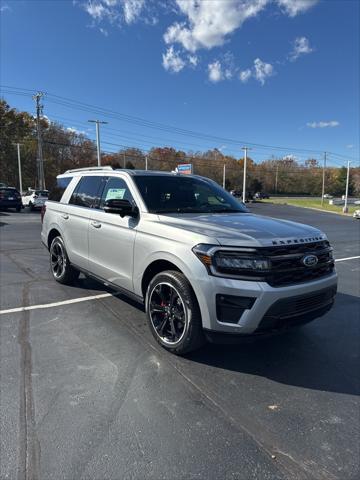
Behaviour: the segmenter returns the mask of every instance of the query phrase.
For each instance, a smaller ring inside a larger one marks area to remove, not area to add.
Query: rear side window
[[[48,197],[49,200],[54,201],[60,202],[61,199],[64,192],[71,181],[73,177],[64,177],[62,178],[57,178],[57,183],[55,187],[49,192]],[[28,193],[28,196],[29,195],[34,192],[30,192],[32,193]]]
[[[74,191],[72,195],[69,203],[75,205],[90,208],[94,208],[98,207],[100,200],[101,193],[104,185],[103,177],[97,176],[83,176]]]

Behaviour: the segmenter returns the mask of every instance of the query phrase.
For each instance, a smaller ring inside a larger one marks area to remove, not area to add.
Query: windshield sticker
[[[122,188],[112,188],[108,190],[106,196],[105,201],[112,199],[123,199],[126,191],[126,189]]]

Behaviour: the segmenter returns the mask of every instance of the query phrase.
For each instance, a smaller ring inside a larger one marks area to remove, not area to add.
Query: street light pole
[[[326,168],[327,152],[324,152],[324,160],[323,167],[322,184],[322,193],[321,204],[322,206],[324,202],[325,186],[325,174]]]
[[[17,148],[18,162],[19,180],[19,184],[20,194],[22,194],[22,181],[21,164],[21,160],[20,147],[20,143],[17,143]]]
[[[224,162],[223,169],[223,189],[225,189],[226,185],[226,165]]]
[[[88,120],[88,122],[97,124],[96,125],[96,132],[97,152],[97,165],[100,166],[101,166],[101,158],[100,139],[100,124],[108,124],[108,122],[97,120]]]
[[[242,150],[244,150],[244,161],[243,180],[243,201],[245,204],[246,198],[246,179],[247,161],[247,152],[251,149],[247,147],[243,147]]]
[[[348,161],[347,166],[347,176],[346,183],[345,200],[345,204],[343,209],[343,213],[348,213],[348,205],[347,207],[348,201],[348,196],[349,184],[350,166],[351,161]]]
[[[21,164],[20,146],[21,144],[19,143],[14,143],[13,145],[17,147],[18,166],[19,182],[19,187],[20,195],[22,192],[22,181]]]

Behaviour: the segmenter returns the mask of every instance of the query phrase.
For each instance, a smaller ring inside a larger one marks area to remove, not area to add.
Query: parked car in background
[[[243,195],[242,191],[240,190],[231,190],[230,193],[233,196],[239,199],[242,199]],[[253,200],[253,194],[250,192],[246,192],[246,197],[245,201],[248,202]]]
[[[353,217],[357,219],[360,219],[360,209],[356,210],[355,210],[354,214],[353,212]]]
[[[328,194],[324,194],[324,198],[327,199],[331,199],[334,197],[332,195]]]
[[[12,208],[19,212],[23,207],[21,196],[19,192],[16,188],[12,187],[0,187],[0,209],[4,210]]]
[[[269,199],[270,197],[267,193],[263,192],[256,192],[254,196],[254,199],[260,199],[258,200],[265,199]]]
[[[30,189],[23,195],[22,199],[24,207],[28,207],[32,210],[37,209],[41,209],[45,203],[48,198],[49,193],[48,190],[40,190]]]
[[[232,190],[231,189],[230,194],[233,196],[237,198],[242,198],[242,192],[239,190]]]

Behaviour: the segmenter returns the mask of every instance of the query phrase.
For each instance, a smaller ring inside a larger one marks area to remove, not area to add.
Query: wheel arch
[[[47,239],[47,244],[49,251],[52,242],[54,238],[61,235],[60,231],[56,228],[54,228],[54,227],[50,229]]]
[[[177,271],[185,275],[183,271],[174,263],[171,261],[163,259],[158,259],[153,261],[148,265],[143,274],[141,281],[141,290],[143,298],[145,299],[147,289],[149,284],[154,276],[164,271],[170,270]]]

